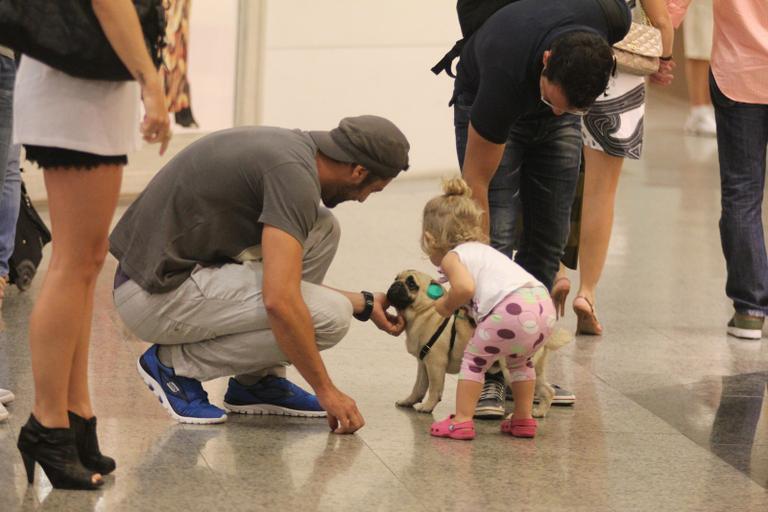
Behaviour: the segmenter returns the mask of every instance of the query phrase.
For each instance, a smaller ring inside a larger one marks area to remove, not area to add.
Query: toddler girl
[[[456,414],[433,424],[430,431],[433,436],[457,439],[472,439],[476,436],[472,417],[482,389],[485,371],[499,358],[503,358],[511,378],[510,386],[514,397],[514,414],[501,423],[501,431],[516,437],[535,437],[537,422],[531,417],[536,374],[531,358],[551,331],[555,321],[555,309],[547,289],[531,275],[510,259],[485,243],[487,239],[482,227],[482,210],[471,198],[471,190],[462,178],[454,178],[443,183],[444,194],[431,199],[425,206],[423,217],[422,249],[450,282],[450,290],[435,302],[435,308],[444,317],[470,302],[472,314],[478,325],[465,351],[459,375],[456,403]]]

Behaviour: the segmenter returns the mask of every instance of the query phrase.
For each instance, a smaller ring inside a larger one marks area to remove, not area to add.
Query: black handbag
[[[9,277],[9,283],[15,284],[21,292],[29,288],[42,258],[44,246],[51,241],[51,234],[44,222],[35,209],[22,180],[21,189],[21,202],[19,216],[17,221],[15,239],[15,247],[14,252],[9,261],[10,272]]]
[[[115,52],[106,37],[92,8],[91,0],[0,0],[0,45],[4,45],[73,76],[87,79],[121,81],[133,80],[132,76]],[[161,0],[133,0],[149,53],[156,67],[162,63],[162,50],[165,45],[165,11]]]

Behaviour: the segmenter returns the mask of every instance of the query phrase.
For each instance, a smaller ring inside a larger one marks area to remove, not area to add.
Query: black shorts
[[[37,164],[44,169],[57,168],[72,168],[86,170],[94,168],[103,165],[127,165],[127,155],[111,155],[107,156],[67,149],[54,147],[30,145],[25,144],[26,155],[26,159]]]

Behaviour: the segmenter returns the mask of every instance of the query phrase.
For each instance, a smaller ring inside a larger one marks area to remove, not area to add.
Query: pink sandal
[[[507,419],[501,422],[501,431],[514,437],[527,438],[531,438],[535,437],[537,430],[537,421],[531,417],[530,419]]]
[[[454,414],[449,416],[449,417],[441,421],[433,423],[430,430],[430,435],[437,437],[445,437],[460,440],[471,440],[475,438],[476,432],[475,434],[474,422],[471,420],[459,423],[453,423]]]

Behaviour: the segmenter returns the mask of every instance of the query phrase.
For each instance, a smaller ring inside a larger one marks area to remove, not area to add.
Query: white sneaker
[[[691,135],[710,136],[716,136],[716,124],[713,107],[703,106],[692,108],[684,127],[686,133]]]
[[[15,395],[10,391],[5,389],[0,388],[0,404],[6,404],[13,401],[15,399]]]
[[[8,418],[9,414],[7,410],[1,402],[0,405],[0,423]]]

